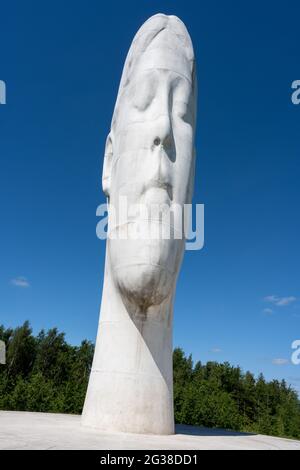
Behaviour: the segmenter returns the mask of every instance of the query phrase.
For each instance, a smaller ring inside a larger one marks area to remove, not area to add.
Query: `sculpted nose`
[[[161,146],[167,150],[168,149],[172,147],[173,143],[173,136],[171,120],[168,114],[163,116],[161,116],[157,123],[157,126],[153,141],[154,146]]]

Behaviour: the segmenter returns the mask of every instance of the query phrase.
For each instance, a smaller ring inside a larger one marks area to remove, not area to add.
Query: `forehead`
[[[192,76],[191,63],[189,62],[182,49],[175,50],[168,47],[155,47],[143,52],[139,57],[136,64],[135,70],[132,71],[132,79],[136,75],[138,75],[148,70],[166,70],[183,77],[189,82],[192,83]]]

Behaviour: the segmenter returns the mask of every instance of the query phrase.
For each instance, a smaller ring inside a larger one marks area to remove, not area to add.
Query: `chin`
[[[177,276],[181,262],[182,254],[182,240],[153,240],[148,244],[143,240],[109,240],[108,250],[111,270],[115,286],[118,288],[124,303],[132,313],[133,312],[145,314],[150,307],[160,305],[165,301],[171,298],[174,291]]]
[[[163,266],[154,266],[150,264],[136,264],[132,264],[124,265],[119,267],[114,270],[114,280],[121,294],[123,300],[126,306],[130,307],[130,311],[136,313],[145,314],[150,307],[160,305],[171,296],[174,286],[174,277]]]

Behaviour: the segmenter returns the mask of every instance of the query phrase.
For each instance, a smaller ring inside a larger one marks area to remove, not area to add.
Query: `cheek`
[[[144,122],[132,122],[127,128],[122,130],[117,136],[116,149],[116,155],[121,156],[130,152],[136,152],[142,149],[147,149],[151,147],[152,141],[153,132],[151,132],[152,126]]]
[[[124,195],[130,198],[132,202],[136,202],[137,197],[140,192],[146,178],[145,171],[145,166],[148,156],[146,151],[142,149],[138,150],[139,149],[134,150],[130,148],[120,154],[118,160],[115,162],[112,173],[113,190],[114,196]]]
[[[189,152],[190,150],[193,146],[193,129],[191,125],[178,118],[177,119],[173,119],[172,124],[173,134],[176,147],[176,149],[180,150],[181,153],[182,149],[186,148],[186,152]]]
[[[189,191],[188,190],[193,183],[191,176],[191,170],[194,164],[193,158],[189,159],[183,159],[179,162],[176,163],[177,167],[173,180],[174,180],[174,187],[173,191],[174,197],[174,202],[181,205],[189,203],[188,197]]]
[[[188,188],[192,183],[190,176],[191,176],[191,170],[194,164],[194,151],[193,132],[191,126],[186,124],[178,126],[177,131],[174,133],[174,137],[176,149],[176,159],[173,168],[173,176],[174,186],[173,190],[174,198],[174,202],[181,204],[188,203],[187,198],[187,192]]]

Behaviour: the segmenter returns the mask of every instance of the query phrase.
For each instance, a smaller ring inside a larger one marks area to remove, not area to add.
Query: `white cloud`
[[[282,366],[280,365],[285,365],[289,363],[289,360],[288,359],[280,358],[276,358],[272,360],[272,363],[275,365]]]
[[[11,284],[18,287],[25,288],[29,287],[30,285],[29,281],[24,277],[18,277],[11,280]]]
[[[222,349],[215,347],[217,348],[213,348],[212,347],[211,352],[215,353],[219,353],[222,352]]]
[[[297,300],[296,297],[292,296],[288,297],[285,297],[280,299],[277,303],[278,306],[285,306],[290,305],[290,304],[295,302]]]
[[[280,307],[287,306],[295,302],[298,299],[294,296],[284,297],[280,297],[275,295],[271,295],[264,298],[264,301]]]
[[[269,308],[265,308],[263,311],[263,313],[265,313],[267,315],[272,315],[273,313],[273,309]]]

